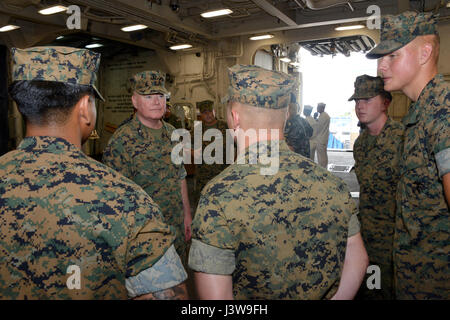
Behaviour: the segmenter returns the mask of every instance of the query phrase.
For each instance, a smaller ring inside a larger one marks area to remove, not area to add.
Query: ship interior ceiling
[[[217,118],[225,119],[225,106],[220,102],[227,89],[227,68],[235,64],[254,64],[257,51],[268,55],[272,69],[299,75],[299,52],[300,46],[317,56],[338,55],[350,56],[353,52],[368,52],[379,40],[379,30],[368,27],[370,19],[377,14],[376,8],[380,9],[380,14],[395,14],[406,10],[433,11],[440,13],[439,22],[447,34],[450,29],[450,6],[448,0],[378,0],[374,1],[356,0],[210,0],[1,0],[0,5],[0,28],[9,25],[17,26],[14,30],[0,33],[0,48],[6,53],[0,56],[5,60],[11,47],[23,48],[44,45],[69,46],[83,48],[87,47],[102,54],[102,61],[97,84],[107,102],[98,102],[99,114],[96,128],[99,136],[87,152],[100,152],[116,128],[133,110],[129,97],[129,89],[125,83],[131,73],[141,70],[158,68],[167,74],[170,103],[176,107],[175,112],[191,121],[196,120],[195,103],[207,99],[214,100]],[[14,149],[23,137],[24,127],[17,110],[9,106],[9,147]],[[211,18],[203,18],[200,13],[223,8],[231,10],[227,15]],[[38,11],[55,5],[63,6],[66,10],[56,14],[44,15]],[[348,27],[356,24],[364,25],[362,29],[337,31],[335,27]],[[125,33],[124,27],[137,24],[145,27],[140,30]],[[189,44],[190,48],[174,51],[173,45]],[[268,39],[251,41],[249,37],[269,35]],[[448,52],[448,40],[446,35],[444,49]],[[1,61],[2,69],[10,63]],[[447,74],[450,66],[442,65]]]
[[[108,39],[145,48],[170,51],[169,47],[174,44],[189,43],[194,46],[189,50],[196,50],[213,45],[221,40],[234,37],[257,35],[272,33],[283,41],[294,38],[291,31],[303,34],[315,27],[328,26],[344,25],[366,20],[369,16],[367,12],[368,5],[378,5],[384,13],[396,13],[403,7],[420,10],[433,10],[440,7],[441,19],[448,18],[450,10],[446,7],[446,1],[439,0],[421,1],[389,1],[383,0],[373,1],[355,0],[351,1],[331,0],[281,0],[277,1],[259,0],[224,0],[220,1],[194,0],[73,0],[69,1],[47,0],[1,0],[0,5],[0,25],[11,24],[21,26],[17,31],[1,34],[0,43],[8,46],[27,47],[35,45],[53,43],[56,37],[83,32],[87,37],[97,37],[103,40]],[[81,30],[67,28],[67,14],[42,15],[37,11],[57,4],[66,6],[75,5],[80,9],[82,18],[80,26]],[[200,13],[219,8],[228,8],[233,12],[225,16],[208,19],[201,17]],[[129,33],[123,32],[120,28],[133,24],[142,24],[148,27],[144,30]],[[85,44],[81,40],[79,45]],[[363,46],[367,46],[365,40]]]

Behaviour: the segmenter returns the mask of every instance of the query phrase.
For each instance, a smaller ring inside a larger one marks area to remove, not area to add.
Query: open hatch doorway
[[[354,91],[354,84],[356,77],[365,74],[372,76],[377,76],[377,61],[367,59],[364,52],[353,52],[347,56],[342,54],[330,55],[314,55],[306,49],[301,47],[299,53],[300,62],[299,71],[301,74],[301,85],[300,94],[302,111],[305,104],[313,107],[312,115],[317,111],[317,105],[320,101],[326,104],[325,111],[330,115],[330,137],[328,143],[328,149],[348,150],[352,150],[355,141],[359,134],[358,120],[355,113],[354,107],[354,101],[348,101]]]

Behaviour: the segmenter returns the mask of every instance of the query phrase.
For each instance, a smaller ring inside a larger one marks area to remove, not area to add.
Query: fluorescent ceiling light
[[[121,30],[125,32],[129,32],[133,31],[140,30],[148,28],[146,25],[138,24],[140,25],[133,25],[121,28]]]
[[[337,27],[334,29],[337,31],[341,31],[352,30],[365,28],[365,26],[363,25],[351,25],[347,26],[343,26]]]
[[[59,5],[57,5],[44,9],[38,11],[38,12],[43,15],[49,15],[65,11],[67,11],[67,7]]]
[[[89,44],[84,47],[90,49],[95,48],[102,47],[103,45],[99,43],[92,43],[94,44]]]
[[[269,39],[275,37],[272,35],[269,34],[265,35],[255,36],[248,38],[251,40],[260,40]]]
[[[289,63],[289,64],[295,67],[299,67],[300,65],[300,63],[298,62],[293,62]]]
[[[219,10],[210,11],[202,13],[201,12],[201,16],[205,18],[210,18],[225,15],[231,14],[233,11],[229,9],[221,9]]]
[[[291,62],[291,60],[289,58],[285,57],[281,58],[280,60],[287,63]]]
[[[64,36],[59,36],[55,39],[58,40],[60,40],[64,38]]]
[[[171,50],[180,50],[190,48],[193,46],[189,44],[182,44],[180,45],[175,45],[170,47]]]
[[[20,28],[19,26],[13,25],[7,25],[5,26],[4,26],[0,28],[0,32],[5,32],[14,30]]]

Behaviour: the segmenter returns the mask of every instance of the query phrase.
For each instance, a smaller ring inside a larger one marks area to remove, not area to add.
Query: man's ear
[[[433,45],[429,42],[425,42],[420,46],[419,57],[419,61],[421,65],[423,65],[427,63],[432,57],[434,48],[433,49]]]
[[[95,119],[93,119],[93,115],[89,112],[90,110],[90,106],[89,102],[90,100],[90,96],[88,95],[84,95],[78,102],[76,105],[76,109],[78,113],[78,119],[79,117],[80,124],[88,126],[95,122]]]
[[[237,129],[240,128],[240,114],[238,108],[231,107],[231,114],[233,122],[233,129]]]
[[[137,94],[133,93],[131,99],[134,109],[137,110],[137,109],[136,105],[137,107],[136,95]]]

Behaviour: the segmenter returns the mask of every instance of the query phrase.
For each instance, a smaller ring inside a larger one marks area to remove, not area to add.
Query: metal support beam
[[[267,1],[265,0],[252,0],[253,2],[269,14],[276,17],[285,23],[289,26],[297,26],[297,23],[285,14]]]

